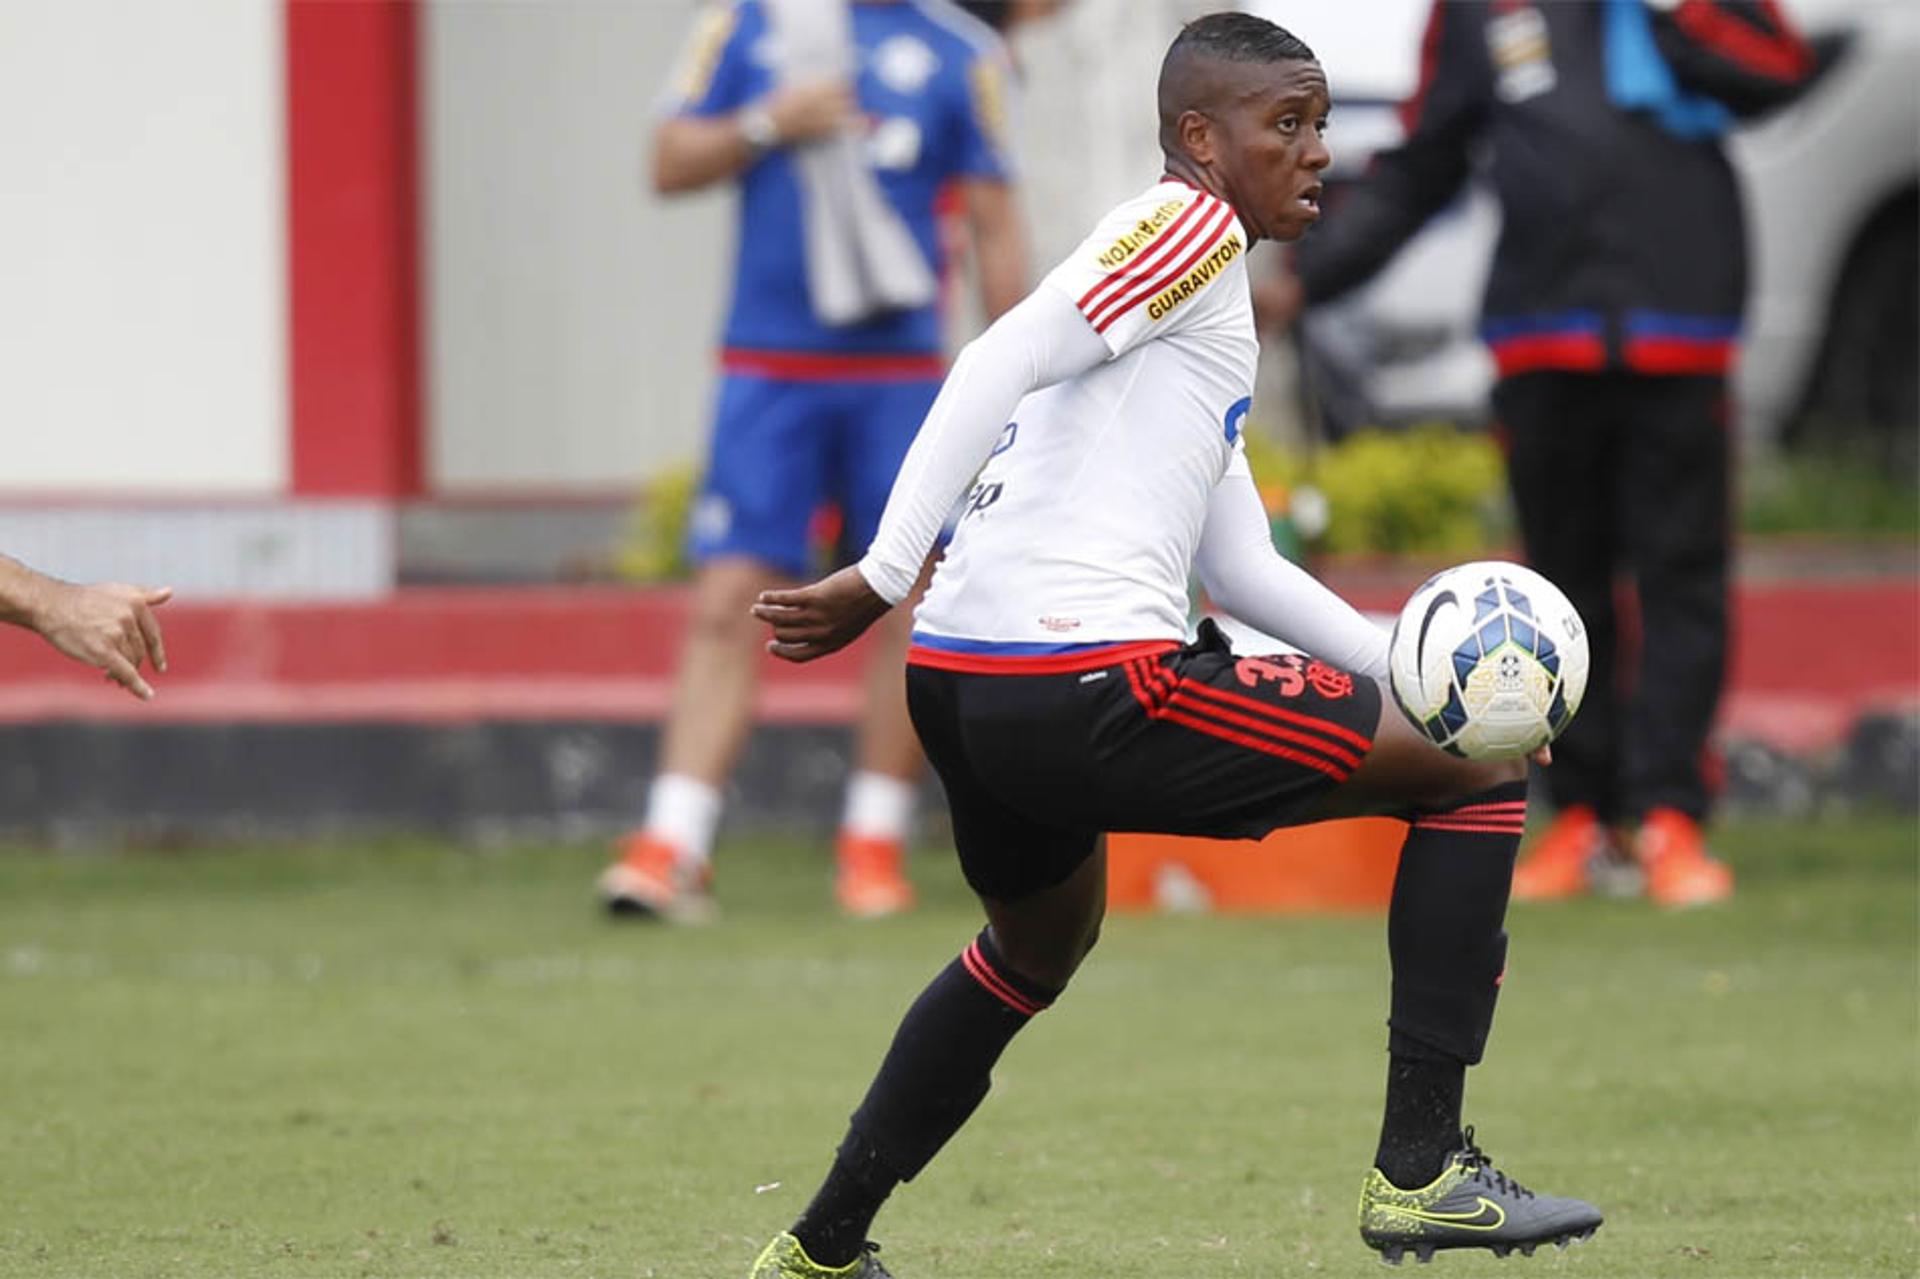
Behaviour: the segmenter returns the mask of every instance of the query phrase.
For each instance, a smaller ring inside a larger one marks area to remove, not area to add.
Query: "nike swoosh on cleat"
[[[1437,1213],[1409,1207],[1397,1207],[1396,1212],[1426,1223],[1466,1229],[1493,1230],[1500,1228],[1506,1222],[1506,1213],[1500,1205],[1481,1195],[1477,1200],[1478,1206],[1474,1211],[1462,1213]]]

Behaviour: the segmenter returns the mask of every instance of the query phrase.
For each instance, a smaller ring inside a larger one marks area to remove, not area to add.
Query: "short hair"
[[[1255,15],[1237,12],[1217,12],[1200,17],[1185,25],[1168,50],[1165,61],[1169,63],[1179,56],[1196,55],[1227,61],[1247,63],[1269,63],[1288,60],[1317,61],[1316,55],[1306,43],[1281,26]]]

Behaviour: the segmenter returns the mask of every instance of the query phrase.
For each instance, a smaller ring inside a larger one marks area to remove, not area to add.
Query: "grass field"
[[[698,932],[612,926],[588,909],[597,849],[531,849],[482,854],[426,845],[80,858],[11,852],[0,857],[0,1268],[4,1276],[659,1276],[740,1279],[755,1249],[802,1206],[905,1003],[972,933],[976,919],[946,855],[916,857],[929,907],[909,918],[851,927],[826,912],[824,852],[797,842],[725,849],[725,922]],[[1595,1199],[1610,1219],[1593,1244],[1526,1260],[1443,1254],[1431,1274],[1857,1278],[1920,1274],[1920,1049],[1915,826],[1892,818],[1821,826],[1737,825],[1722,832],[1744,875],[1735,907],[1679,918],[1612,901],[1514,912],[1512,967],[1488,1064],[1473,1075],[1468,1101],[1483,1142],[1522,1181]],[[878,1222],[900,1279],[1383,1275],[1356,1238],[1352,1204],[1377,1126],[1387,968],[1379,919],[1117,918],[1077,986],[1010,1051],[982,1114]]]

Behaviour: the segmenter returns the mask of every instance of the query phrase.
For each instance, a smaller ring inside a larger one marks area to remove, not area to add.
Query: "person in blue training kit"
[[[1551,900],[1587,891],[1591,868],[1617,846],[1644,868],[1648,897],[1664,907],[1698,906],[1726,899],[1734,887],[1730,867],[1709,854],[1700,828],[1710,806],[1703,759],[1726,668],[1730,522],[1727,387],[1746,291],[1744,216],[1724,137],[1734,122],[1786,104],[1810,83],[1818,59],[1770,0],[1613,0],[1583,5],[1474,0],[1434,4],[1422,48],[1422,81],[1402,110],[1406,140],[1382,154],[1326,227],[1297,250],[1297,282],[1277,281],[1276,316],[1337,297],[1365,281],[1458,192],[1482,152],[1502,209],[1502,230],[1486,288],[1481,329],[1499,369],[1493,404],[1509,445],[1509,477],[1528,560],[1565,591],[1588,625],[1597,686],[1556,750],[1557,765],[1545,779],[1559,815],[1516,870],[1516,900]],[[1632,572],[1645,644],[1633,679],[1618,681],[1615,576]]]
[[[843,546],[862,549],[870,541],[902,457],[939,388],[944,370],[938,280],[958,215],[969,237],[988,319],[1017,302],[1027,287],[1027,259],[1003,136],[1008,55],[993,29],[946,0],[897,0],[823,9],[816,0],[741,0],[711,9],[697,24],[654,139],[653,185],[668,194],[733,180],[740,185],[737,264],[720,356],[723,371],[706,479],[693,511],[688,543],[699,568],[659,769],[652,783],[643,827],[628,837],[598,886],[612,912],[686,921],[710,914],[710,852],[724,784],[748,730],[762,637],[747,609],[763,589],[798,580],[815,568],[809,534],[817,511],[830,500],[841,510]],[[923,760],[906,712],[901,674],[909,629],[907,609],[879,634],[872,651],[856,761],[837,849],[836,895],[843,910],[862,917],[908,907],[913,893],[901,870],[902,850]],[[892,222],[897,265],[878,286],[920,274],[923,295],[852,318],[822,319],[823,292],[851,282],[817,242],[845,228],[846,187],[821,187],[818,171],[851,136],[858,148],[852,185],[867,184],[866,219]],[[844,13],[854,69],[850,77],[813,74],[787,58]]]

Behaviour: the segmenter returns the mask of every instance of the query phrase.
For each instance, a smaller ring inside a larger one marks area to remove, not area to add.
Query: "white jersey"
[[[1251,239],[1226,202],[1171,178],[1117,207],[1041,285],[1070,299],[1105,342],[1111,358],[1083,374],[1024,396],[965,500],[955,534],[915,620],[921,642],[959,641],[958,647],[1036,646],[1028,651],[1122,640],[1182,640],[1186,633],[1189,578],[1211,495],[1241,447],[1240,428],[1252,395],[1258,349],[1245,262]]]

